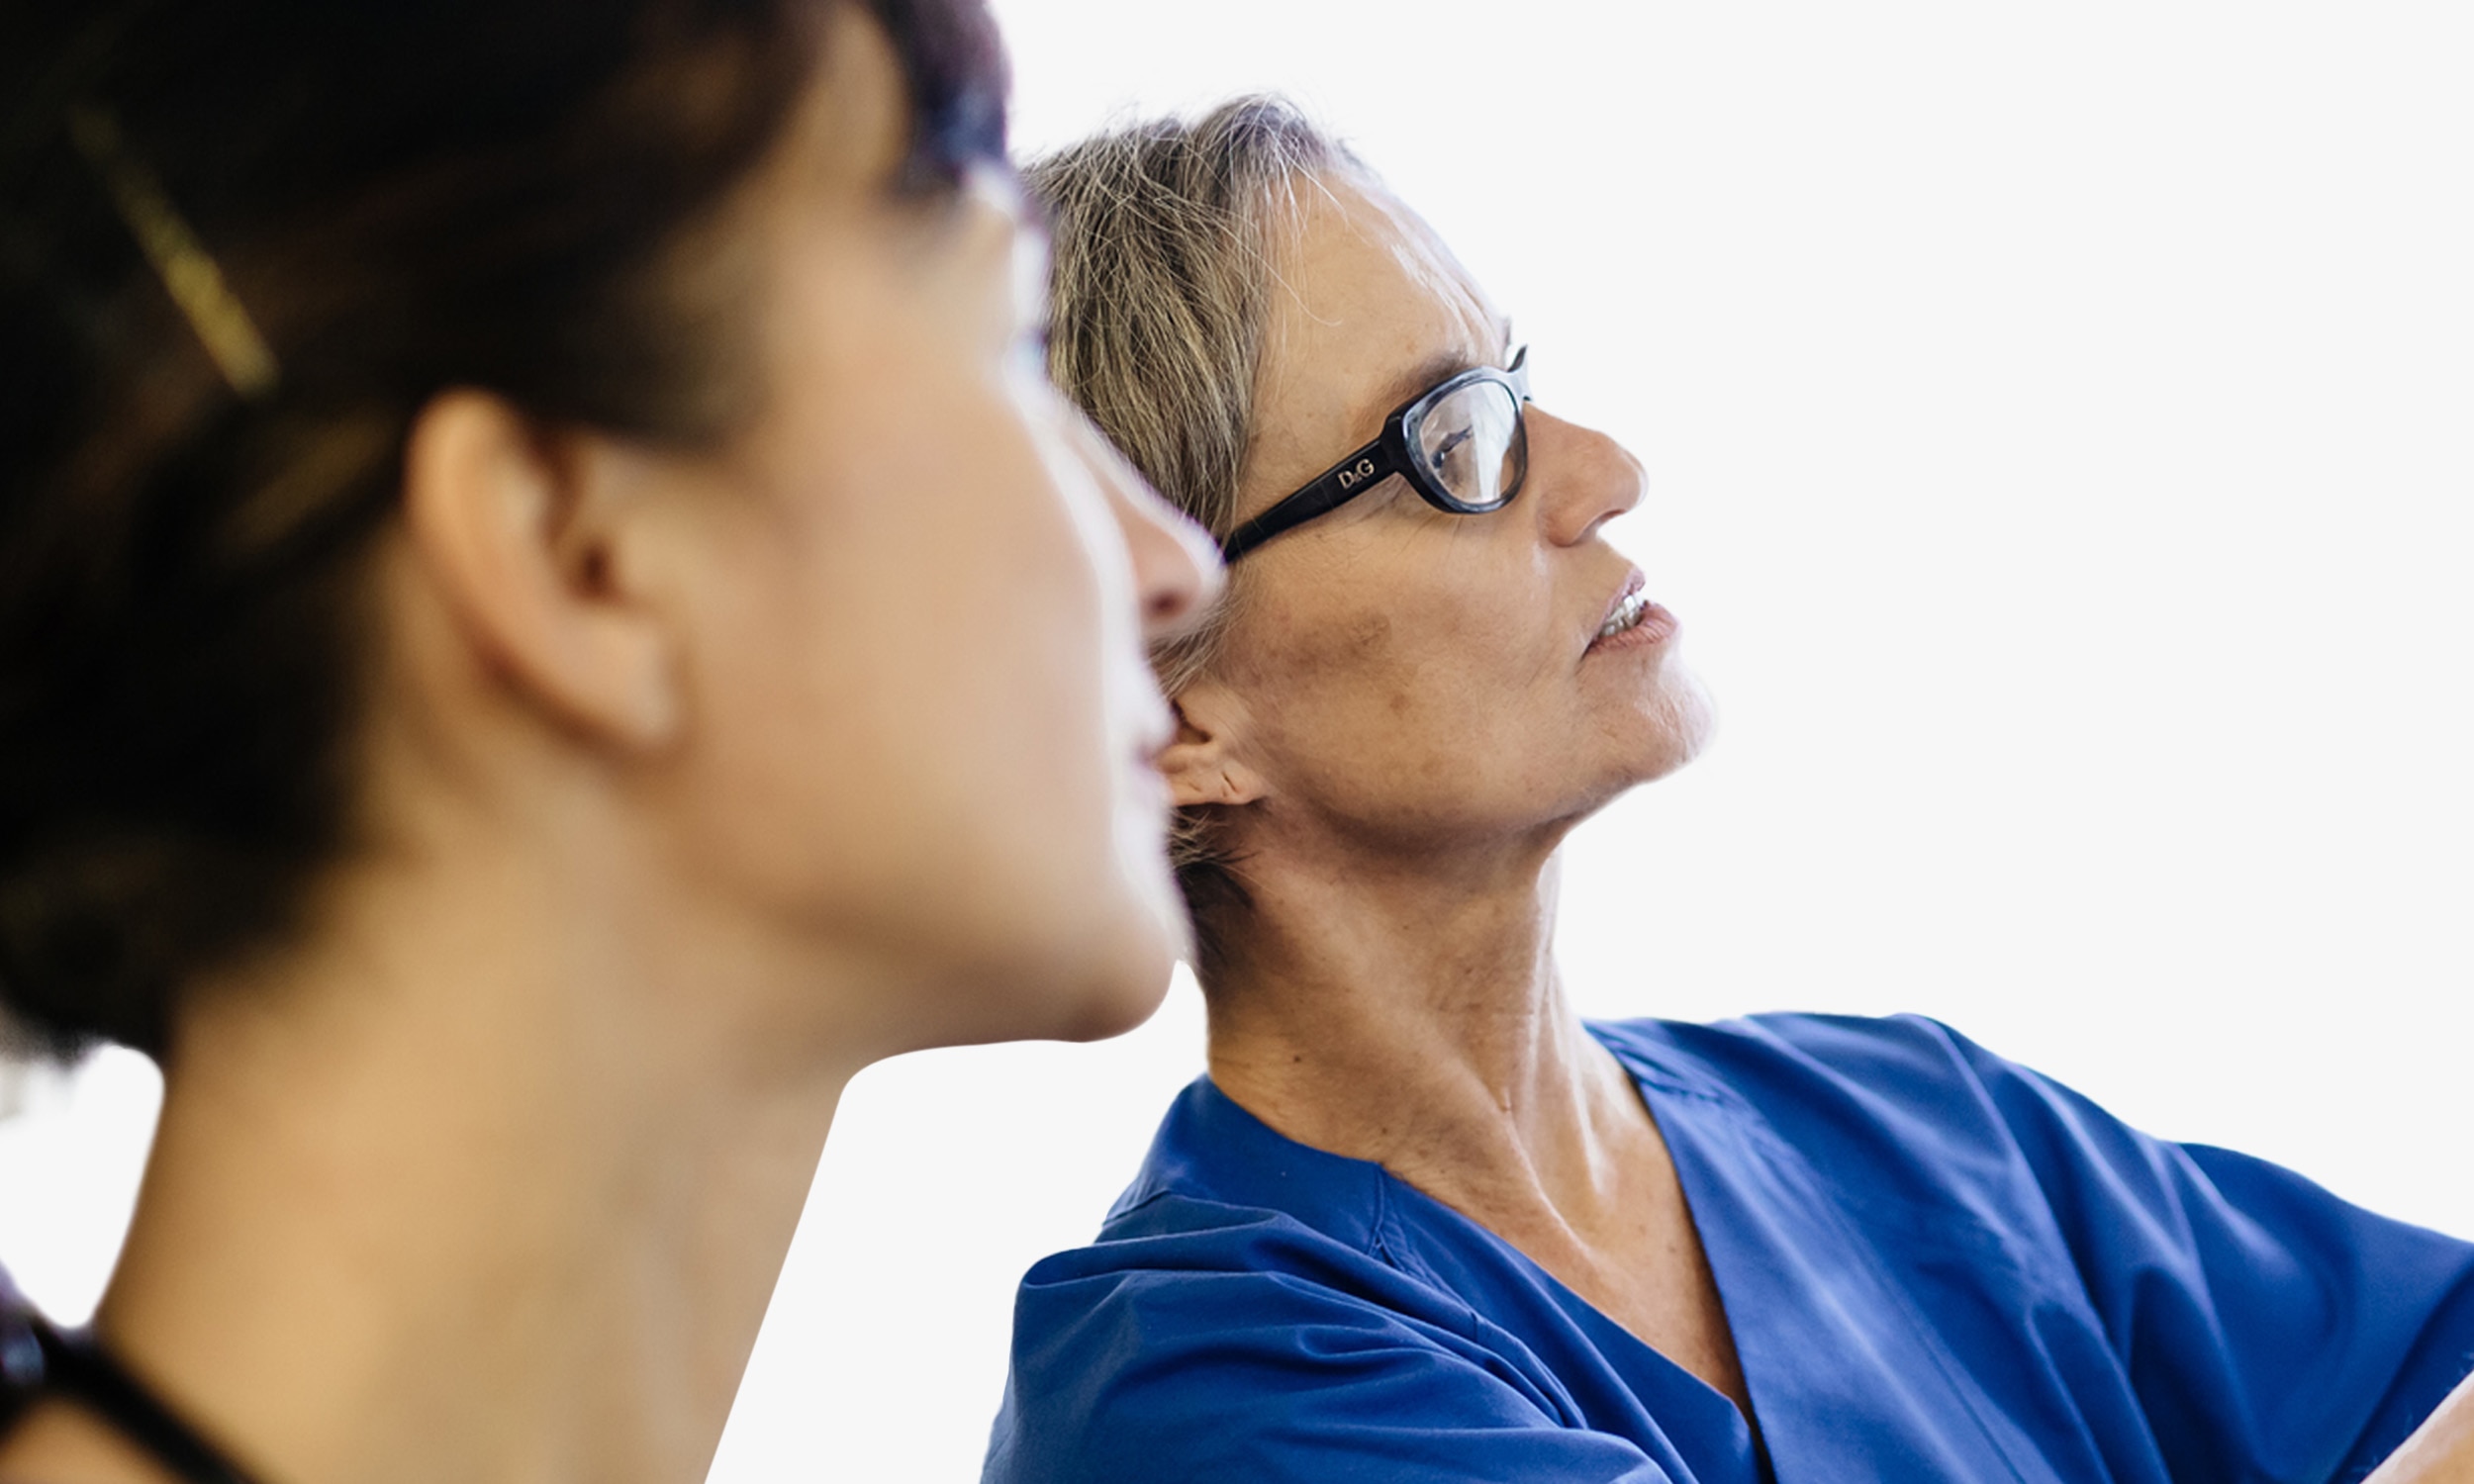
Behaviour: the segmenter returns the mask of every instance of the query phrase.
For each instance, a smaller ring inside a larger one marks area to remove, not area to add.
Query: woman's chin
[[[1717,716],[1713,701],[1696,676],[1679,664],[1671,666],[1642,718],[1645,727],[1635,784],[1654,782],[1681,769],[1704,751],[1716,730]]]
[[[1014,1006],[1001,1033],[987,1040],[1034,1039],[1092,1043],[1125,1034],[1147,1021],[1164,1002],[1181,950],[1182,940],[1148,927],[1113,936],[1113,941],[1085,940],[1082,953],[1040,991]]]
[[[1096,1042],[1127,1034],[1147,1022],[1165,1001],[1176,960],[1161,959],[1139,974],[1112,980],[1106,989],[1092,996],[1085,1005],[1083,1014],[1070,1025],[1056,1033],[1052,1039],[1071,1042]]]
[[[1587,792],[1585,806],[1572,816],[1572,822],[1595,813],[1636,788],[1660,782],[1680,771],[1700,755],[1714,731],[1714,717],[1706,698],[1695,686],[1689,696],[1677,697],[1673,706],[1651,718],[1652,723],[1610,771],[1602,786]]]
[[[1119,930],[1108,937],[1105,951],[1091,966],[1080,1016],[1071,1029],[1057,1033],[1056,1039],[1093,1042],[1124,1034],[1148,1020],[1164,1001],[1177,962],[1191,956],[1191,934],[1185,908],[1163,859],[1156,867],[1157,883],[1146,879],[1126,903]]]
[[[931,1012],[916,995],[906,996],[895,1043],[882,1056],[946,1047],[1024,1041],[1092,1042],[1122,1035],[1146,1021],[1165,999],[1178,957],[1167,940],[1148,932],[1114,942],[1080,941],[1071,953],[1025,954],[1004,965],[988,965],[964,974],[935,995],[943,1001],[942,1012]]]
[[[1015,997],[991,1007],[1002,1030],[982,1039],[1035,1039],[1086,1042],[1121,1036],[1146,1021],[1163,1003],[1177,963],[1190,953],[1190,929],[1163,853],[1154,843],[1146,852],[1151,860],[1120,864],[1110,890],[1093,890],[1076,904],[1084,910],[1058,912],[1035,952],[1014,962]]]

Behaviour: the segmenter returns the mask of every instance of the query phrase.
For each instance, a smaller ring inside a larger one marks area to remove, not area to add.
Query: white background
[[[1277,87],[1308,103],[1431,219],[1522,326],[1545,404],[1619,434],[1652,471],[1652,499],[1620,531],[1719,699],[1724,727],[1709,757],[1591,824],[1569,849],[1563,962],[1586,1012],[1706,1017],[1763,1008],[1925,1012],[2072,1082],[2152,1131],[2263,1153],[2382,1210],[2474,1235],[2467,1052],[2474,1039],[2474,9],[2356,0],[1632,4],[1436,0],[999,0],[1017,61],[1017,139],[1036,150],[1119,116]],[[1010,1285],[1039,1254],[1088,1238],[1175,1089],[1199,1068],[1200,1008],[1183,978],[1159,1020],[1116,1044],[941,1052],[874,1068],[851,1088],[713,1481],[971,1479],[1001,1382]],[[0,1261],[68,1318],[91,1302],[141,1156],[152,1093],[143,1071],[115,1059],[0,1127]]]

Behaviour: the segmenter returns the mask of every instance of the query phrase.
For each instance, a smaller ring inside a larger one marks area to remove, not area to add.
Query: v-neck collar
[[[1629,1390],[1642,1445],[1703,1484],[1833,1484],[1855,1472],[1986,1481],[2028,1478],[1986,1415],[1988,1404],[1810,1164],[1756,1108],[1659,1021],[1587,1025],[1631,1076],[1666,1147],[1709,1266],[1760,1430],[1760,1447],[1736,1403],[1580,1297],[1509,1242],[1373,1162],[1315,1149],[1279,1134],[1204,1077],[1181,1095],[1161,1144],[1118,1211],[1170,1190],[1203,1190],[1212,1199],[1284,1212],[1333,1240],[1462,1299],[1472,1326],[1525,1351],[1524,1325],[1572,1327]],[[1471,1295],[1487,1294],[1491,1305],[1551,1305],[1556,1314],[1478,1311]]]
[[[1279,1210],[1418,1279],[1458,1295],[1488,1285],[1482,1275],[1507,1264],[1586,1336],[1598,1354],[1619,1373],[1646,1419],[1697,1484],[1769,1484],[1772,1477],[1748,1421],[1735,1401],[1596,1308],[1515,1246],[1460,1211],[1416,1188],[1377,1162],[1319,1150],[1282,1135],[1205,1078],[1198,1078],[1182,1096],[1175,1115],[1184,1125],[1179,1152],[1155,1159],[1118,1205],[1121,1212],[1166,1190],[1202,1184],[1216,1199]],[[1473,1324],[1520,1343],[1519,1316],[1469,1310]],[[1644,1080],[1638,1067],[1616,1053],[1638,1086]]]
[[[1986,1399],[1806,1158],[1778,1135],[1758,1109],[1676,1040],[1665,1021],[1633,1021],[1587,1027],[1631,1073],[1665,1141],[1719,1293],[1776,1484],[1831,1484],[1855,1474],[1973,1480],[2026,1479],[2017,1458],[1997,1440]],[[1849,1442],[1858,1437],[1873,1457],[1850,1457]]]

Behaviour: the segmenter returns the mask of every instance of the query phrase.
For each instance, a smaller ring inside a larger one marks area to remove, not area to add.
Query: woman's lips
[[[1638,569],[1623,580],[1623,588],[1606,609],[1606,622],[1598,626],[1598,635],[1589,642],[1586,654],[1625,648],[1648,648],[1675,637],[1675,613],[1668,613],[1640,590],[1644,580]]]
[[[1603,634],[1593,639],[1585,652],[1590,654],[1655,647],[1672,638],[1679,628],[1679,622],[1671,612],[1654,602],[1644,601],[1636,621],[1612,634]]]

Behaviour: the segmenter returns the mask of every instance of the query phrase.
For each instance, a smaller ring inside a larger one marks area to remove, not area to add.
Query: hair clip
[[[244,307],[229,287],[220,268],[175,208],[154,176],[122,148],[120,128],[108,113],[88,105],[67,112],[70,138],[106,188],[118,213],[233,392],[253,401],[272,391],[278,379],[279,363]]]

